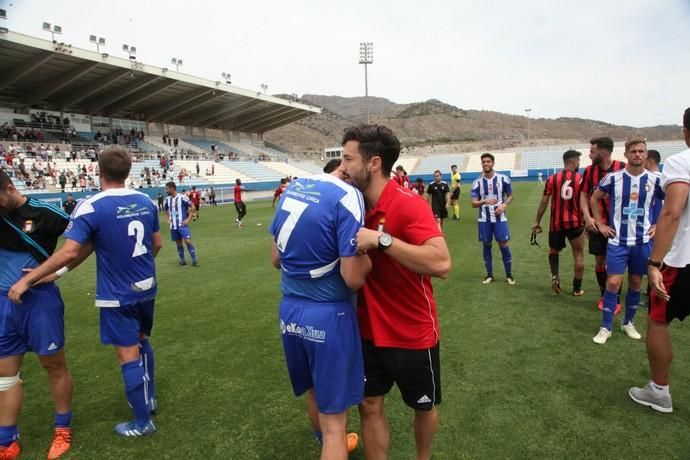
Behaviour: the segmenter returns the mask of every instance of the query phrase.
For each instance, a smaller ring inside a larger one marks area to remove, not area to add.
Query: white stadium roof
[[[293,101],[263,94],[233,86],[224,82],[209,80],[123,58],[74,47],[69,44],[37,38],[9,31],[0,34],[0,106],[30,108],[122,118],[136,117],[151,122],[259,133],[265,132],[320,112],[319,108]]]

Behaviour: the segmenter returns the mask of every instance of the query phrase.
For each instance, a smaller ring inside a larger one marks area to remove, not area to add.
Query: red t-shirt
[[[580,197],[582,185],[582,176],[576,171],[564,169],[548,178],[545,185],[544,194],[551,197],[550,231],[558,231],[570,229],[579,228],[584,225],[584,221],[580,206]]]
[[[625,163],[614,159],[609,169],[605,170],[598,165],[591,165],[586,167],[583,175],[582,186],[582,191],[589,195],[590,199],[593,193],[598,187],[600,182],[608,173],[620,170],[625,168]],[[609,222],[609,198],[608,195],[599,202],[599,211],[603,220],[607,225]]]
[[[234,201],[237,202],[242,202],[242,192],[243,188],[241,185],[238,185],[234,186]]]
[[[410,349],[422,349],[434,347],[440,338],[437,310],[430,276],[414,273],[383,252],[375,250],[368,252],[374,266],[359,295],[357,312],[362,338],[373,341],[376,346]],[[394,181],[389,181],[381,194],[375,208],[367,213],[365,227],[376,230],[380,229],[409,244],[420,245],[431,238],[442,236],[428,203],[409,190],[401,187]]]
[[[286,187],[287,186],[281,185],[277,187],[274,193],[274,197],[279,197],[284,191]]]
[[[190,199],[194,205],[198,208],[200,203],[200,194],[198,191],[194,191],[190,193]]]

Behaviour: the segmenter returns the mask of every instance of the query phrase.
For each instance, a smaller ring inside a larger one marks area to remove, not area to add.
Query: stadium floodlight
[[[62,27],[58,25],[54,25],[48,22],[43,22],[42,24],[42,28],[43,30],[51,33],[51,38],[54,43],[55,43],[55,35],[58,34],[62,34]]]
[[[179,67],[183,65],[183,60],[178,58],[173,57],[172,59],[171,57],[171,64],[176,66],[176,71],[179,72]]]
[[[530,108],[529,108],[524,109],[527,119],[527,140],[529,143],[530,137],[530,112],[533,110]]]
[[[7,19],[7,14],[5,9],[0,9],[0,19]]]
[[[129,55],[129,59],[133,61],[136,61],[136,47],[131,45],[123,44],[121,49]]]
[[[263,94],[265,94],[267,93],[268,85],[263,83],[260,86],[262,90]]]
[[[373,42],[360,42],[360,55],[359,64],[364,64],[365,96],[365,102],[367,118],[367,123],[369,123],[370,118],[369,114],[368,93],[368,65],[373,63]]]
[[[228,72],[222,72],[221,75],[226,84],[230,85],[231,84],[231,74]]]
[[[97,37],[96,35],[90,35],[89,37],[89,41],[94,44],[95,44],[97,48],[97,52],[100,53],[100,47],[105,47],[106,42],[105,38],[101,37]]]

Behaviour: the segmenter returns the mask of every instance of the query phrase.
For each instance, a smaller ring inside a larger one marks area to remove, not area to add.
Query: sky
[[[80,48],[93,48],[87,37],[92,34],[106,38],[106,52],[123,57],[122,44],[136,45],[138,61],[171,69],[170,58],[175,57],[184,61],[181,72],[218,81],[222,72],[231,73],[233,86],[259,91],[265,83],[270,94],[319,94],[351,97],[364,95],[364,68],[359,63],[359,42],[374,43],[374,63],[368,67],[369,94],[401,103],[438,99],[464,109],[491,110],[523,116],[528,107],[532,118],[580,117],[639,127],[663,124],[681,124],[682,112],[690,103],[690,0],[399,0],[232,0],[228,1],[132,0],[0,0],[9,17],[1,25],[14,31],[48,39],[51,35],[40,28],[44,21],[63,26],[61,40]]]

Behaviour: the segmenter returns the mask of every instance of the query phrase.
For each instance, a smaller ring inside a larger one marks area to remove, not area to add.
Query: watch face
[[[392,242],[392,237],[390,234],[384,233],[379,237],[379,244],[385,247],[391,246]]]

